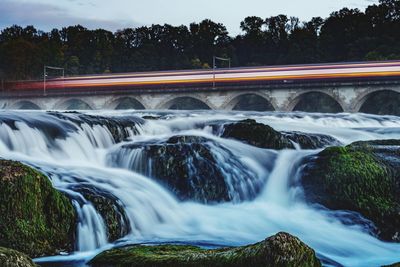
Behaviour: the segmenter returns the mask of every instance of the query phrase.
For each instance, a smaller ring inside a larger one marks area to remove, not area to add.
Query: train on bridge
[[[386,61],[384,62],[367,62],[345,63],[279,66],[252,67],[221,69],[192,70],[172,71],[144,72],[116,74],[92,75],[47,79],[46,82],[42,81],[33,81],[15,82],[8,84],[5,88],[5,92],[40,92],[45,89],[48,94],[60,92],[74,91],[75,92],[84,91],[88,93],[92,91],[101,91],[106,90],[110,91],[127,90],[161,90],[204,89],[227,88],[233,85],[251,85],[308,83],[326,81],[352,81],[356,80],[364,81],[384,79],[400,79],[400,61]]]

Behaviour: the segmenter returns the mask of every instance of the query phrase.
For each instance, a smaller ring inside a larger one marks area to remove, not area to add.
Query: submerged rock
[[[196,136],[174,136],[163,142],[124,145],[115,153],[111,155],[110,161],[116,166],[122,166],[143,174],[159,182],[165,186],[171,191],[181,200],[191,200],[206,203],[212,203],[228,201],[236,202],[255,198],[262,188],[265,181],[242,162],[239,158],[226,148],[207,138]]]
[[[62,251],[72,251],[75,228],[75,211],[70,201],[62,194],[53,188],[51,182],[44,175],[33,169],[19,162],[4,160],[0,160],[0,246],[12,248],[25,253],[32,257],[57,254]]]
[[[336,139],[330,136],[321,134],[313,134],[297,132],[279,132],[267,125],[261,123],[257,123],[255,120],[247,119],[239,122],[227,124],[223,127],[222,137],[227,138],[233,138],[257,147],[263,148],[280,150],[283,149],[295,149],[295,143],[299,145],[303,149],[313,149],[322,148],[331,145],[340,145],[340,142]]]
[[[113,195],[107,192],[101,191],[95,188],[78,188],[74,190],[81,193],[88,201],[92,203],[96,210],[99,212],[103,219],[107,229],[107,237],[109,242],[112,242],[126,235],[130,232],[130,226],[128,218],[125,212],[124,208],[117,198]]]
[[[377,141],[357,142],[345,147],[331,147],[326,149],[313,158],[308,159],[303,175],[302,181],[306,198],[310,202],[318,203],[335,210],[349,210],[358,212],[375,224],[377,228],[376,233],[381,239],[400,242],[400,140],[381,140]]]
[[[109,250],[102,253],[95,257],[89,264],[93,267],[125,267],[129,266],[154,267],[161,266],[165,267],[186,266],[196,266],[221,267],[225,266],[234,267],[253,266],[251,267],[303,266],[316,267],[321,265],[320,261],[317,259],[314,251],[297,238],[286,233],[281,232],[258,243],[251,245],[233,248],[225,248],[210,250],[203,249],[194,246],[172,245],[146,246],[136,246]]]
[[[0,247],[0,266],[3,267],[38,267],[37,265],[33,263],[31,259],[26,255],[22,253],[15,250],[6,248]]]

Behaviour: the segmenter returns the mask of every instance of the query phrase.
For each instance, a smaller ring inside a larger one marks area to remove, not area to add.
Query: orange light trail
[[[84,88],[134,86],[153,86],[162,85],[209,84],[214,83],[218,84],[229,83],[250,82],[287,81],[335,79],[387,77],[400,77],[400,61],[389,61],[391,62],[356,63],[342,64],[310,65],[302,65],[267,67],[241,68],[215,70],[217,71],[209,70],[176,71],[159,72],[135,73],[108,75],[80,76],[61,79],[51,79],[46,84],[47,90],[73,88]],[[41,89],[43,85],[42,81],[20,83],[14,88],[19,90],[30,89]]]

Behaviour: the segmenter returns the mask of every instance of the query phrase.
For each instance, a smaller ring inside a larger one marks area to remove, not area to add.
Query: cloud
[[[134,21],[114,20],[96,19],[79,17],[71,14],[63,8],[54,5],[37,3],[24,2],[5,0],[1,0],[0,7],[0,29],[8,27],[14,24],[21,25],[19,26],[33,25],[37,28],[45,31],[66,26],[75,25],[80,24],[90,29],[94,29],[101,28],[114,31],[120,29],[130,27],[135,27],[143,25]],[[74,0],[68,0],[83,4],[86,2]],[[93,5],[89,0],[88,4]]]

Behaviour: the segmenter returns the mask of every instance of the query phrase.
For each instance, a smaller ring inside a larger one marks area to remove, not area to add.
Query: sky
[[[332,12],[344,7],[364,9],[369,5],[378,2],[378,0],[0,0],[0,29],[16,24],[21,26],[32,25],[41,30],[47,31],[53,28],[80,24],[90,29],[102,28],[113,31],[124,28],[146,25],[157,24],[188,25],[192,22],[199,22],[206,18],[223,23],[231,35],[236,35],[240,33],[240,23],[246,16],[258,16],[264,18],[281,14],[299,17],[301,21],[306,21],[315,16],[327,17]]]

